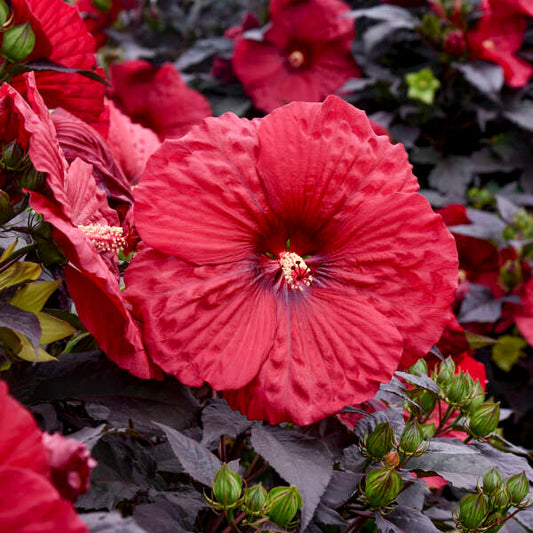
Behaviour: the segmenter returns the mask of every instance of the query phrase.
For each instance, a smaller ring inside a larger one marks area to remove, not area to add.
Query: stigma
[[[305,57],[303,53],[299,50],[293,50],[287,57],[288,63],[289,61],[290,66],[296,69],[301,67],[304,63],[305,61]]]
[[[111,226],[102,224],[89,224],[87,225],[79,225],[78,227],[92,243],[99,253],[113,252],[117,252],[125,248],[126,244],[126,241],[123,235],[123,228],[115,226]]]
[[[279,260],[282,274],[286,282],[290,289],[302,291],[306,285],[308,288],[313,280],[310,269],[306,264],[302,257],[293,252],[287,252],[280,253]]]

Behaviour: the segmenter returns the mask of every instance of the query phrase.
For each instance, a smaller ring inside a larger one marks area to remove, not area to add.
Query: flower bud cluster
[[[465,495],[459,503],[454,515],[454,520],[460,531],[477,532],[498,531],[505,521],[511,506],[521,510],[532,504],[528,497],[529,491],[529,483],[524,472],[509,477],[505,482],[497,468],[493,467],[483,476],[482,483],[478,485],[477,493]]]
[[[8,5],[4,0],[0,0],[0,29],[1,39],[0,54],[3,59],[10,63],[19,63],[25,61],[32,52],[35,46],[35,34],[29,22],[18,25],[13,25],[13,16]]]
[[[295,486],[278,486],[267,491],[260,483],[243,489],[243,480],[239,474],[231,470],[225,463],[217,472],[212,488],[212,499],[205,496],[210,506],[214,509],[230,512],[239,507],[244,512],[249,520],[265,519],[283,528],[291,525],[297,513],[303,505],[302,498]]]

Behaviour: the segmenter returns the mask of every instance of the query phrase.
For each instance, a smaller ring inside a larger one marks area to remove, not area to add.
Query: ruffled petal
[[[276,304],[273,291],[256,280],[256,264],[248,262],[239,262],[213,267],[195,267],[149,249],[137,253],[126,272],[126,296],[133,306],[134,314],[143,321],[144,341],[153,361],[166,372],[174,375],[181,381],[190,386],[201,386],[205,381],[219,390],[244,386],[255,376],[273,345],[276,327]]]
[[[189,135],[179,140],[167,141],[151,158],[135,192],[135,222],[142,239],[150,246],[160,251],[199,265],[239,261],[253,255],[256,235],[266,224],[266,214],[268,210],[255,168],[256,132],[255,124],[228,113],[216,119],[207,119]]]

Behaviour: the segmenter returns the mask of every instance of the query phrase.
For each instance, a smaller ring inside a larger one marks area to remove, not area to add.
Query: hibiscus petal
[[[334,413],[349,404],[360,403],[372,398],[381,383],[390,381],[401,357],[403,340],[393,321],[374,307],[368,298],[343,284],[337,284],[323,288],[314,287],[305,294],[287,294],[278,307],[278,326],[275,344],[256,379],[243,389],[224,393],[230,404],[245,413],[251,419],[265,419],[274,424],[291,420],[300,425],[310,424]]]
[[[255,236],[265,224],[265,214],[268,210],[255,168],[256,130],[255,124],[228,113],[216,119],[207,119],[194,130],[194,136],[187,136],[182,139],[166,142],[150,159],[135,194],[135,218],[136,226],[144,242],[158,250],[197,264],[213,264],[239,260],[251,256],[254,250]]]
[[[206,381],[219,390],[244,386],[256,375],[274,341],[276,324],[276,305],[273,292],[256,281],[256,266],[252,263],[243,262],[213,267],[195,267],[149,249],[137,253],[126,272],[126,296],[133,306],[134,314],[144,322],[144,341],[153,361],[166,372],[174,375],[181,381],[190,386],[200,386]]]

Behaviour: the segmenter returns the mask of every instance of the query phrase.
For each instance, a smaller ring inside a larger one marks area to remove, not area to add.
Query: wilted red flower
[[[229,113],[215,119],[208,119],[180,140],[168,141],[152,156],[136,190],[136,227],[147,246],[135,256],[126,274],[126,293],[144,326],[144,341],[154,362],[189,386],[200,386],[206,381],[218,390],[225,390],[230,404],[253,418],[307,424],[334,413],[346,405],[370,399],[382,382],[388,382],[400,363],[407,366],[426,352],[442,333],[456,286],[457,262],[454,242],[439,216],[434,214],[425,199],[416,193],[418,187],[402,145],[392,145],[385,136],[376,136],[365,114],[335,96],[320,104],[294,103],[252,122]]]
[[[0,455],[0,522],[3,531],[11,533],[23,533],[34,531],[41,533],[88,533],[88,529],[78,516],[70,503],[62,498],[50,481],[50,467],[47,461],[46,451],[42,443],[42,434],[30,413],[9,395],[6,384],[0,381]]]
[[[61,0],[12,0],[13,24],[19,25],[29,21],[36,36],[35,47],[28,60],[47,59],[69,68],[92,71],[104,76],[103,70],[97,67],[94,40],[87,30],[76,8]],[[49,71],[40,71],[35,73],[38,88],[48,107],[52,108],[63,107],[89,123],[97,123],[104,111],[104,100],[105,86],[100,82],[78,74]],[[21,75],[14,75],[9,82],[20,92],[24,92],[25,82]]]
[[[360,76],[360,72],[350,52],[352,42],[354,38],[354,24],[352,19],[345,17],[351,7],[339,0],[310,0],[306,2],[278,2],[279,6],[271,12],[271,24],[262,41],[243,38],[236,43],[233,59],[234,71],[243,84],[245,90],[252,98],[256,107],[267,112],[290,101],[321,101],[328,95],[340,89],[349,78]]]
[[[187,86],[176,69],[171,63],[167,63],[160,67],[155,66],[144,60],[131,60],[110,67],[110,75],[113,87],[111,97],[120,109],[125,113],[135,122],[154,131],[161,140],[180,137],[188,131],[191,126],[198,123],[204,118],[211,115],[211,110],[208,102],[205,97]]]
[[[54,485],[59,491],[62,497],[73,502],[75,502],[80,494],[84,494],[89,490],[90,478],[90,472],[97,464],[95,460],[90,456],[90,452],[84,444],[73,439],[67,438],[58,433],[53,434],[43,433],[42,438],[42,443],[46,451],[47,461],[51,471],[51,478]]]
[[[522,15],[515,10],[510,8],[508,3],[495,2],[490,5],[488,0],[482,0],[482,16],[475,26],[466,33],[470,57],[474,59],[480,59],[494,62],[502,67],[506,84],[512,87],[522,87],[527,83],[533,74],[533,66],[523,59],[516,56],[522,45],[527,23],[526,17]]]

